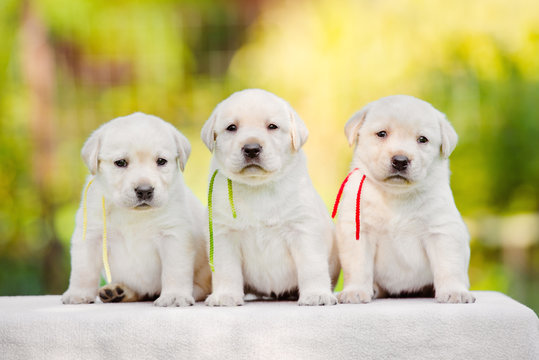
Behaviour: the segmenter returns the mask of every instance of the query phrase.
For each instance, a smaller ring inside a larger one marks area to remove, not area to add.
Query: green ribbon
[[[212,272],[214,272],[214,245],[213,222],[213,191],[214,181],[217,174],[219,170],[215,170],[210,180],[209,186],[208,197],[208,205],[209,227],[210,244],[209,255],[209,264]],[[233,195],[232,181],[227,178],[228,196],[233,218],[237,218],[234,204]]]
[[[229,179],[227,179],[228,190],[228,194],[229,202],[231,207],[232,213],[234,220],[236,217],[236,213],[234,205],[233,194],[232,181]]]

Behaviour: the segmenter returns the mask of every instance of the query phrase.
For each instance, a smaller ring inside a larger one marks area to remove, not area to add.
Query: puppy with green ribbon
[[[212,270],[212,294],[205,300],[208,306],[235,306],[243,304],[245,292],[278,298],[287,297],[297,297],[299,305],[333,305],[337,302],[332,290],[340,270],[335,242],[334,226],[328,211],[312,184],[308,174],[306,158],[301,148],[307,139],[308,133],[306,126],[287,102],[273,94],[260,89],[247,89],[233,94],[217,106],[203,127],[201,135],[203,141],[213,154],[210,170],[208,198],[209,234],[208,250],[210,266]]]

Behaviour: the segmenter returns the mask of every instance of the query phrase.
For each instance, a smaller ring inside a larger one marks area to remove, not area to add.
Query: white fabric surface
[[[502,294],[494,292],[473,292],[477,299],[476,304],[436,304],[433,299],[384,299],[361,305],[340,305],[328,307],[299,307],[293,302],[275,302],[253,301],[236,308],[209,308],[200,303],[188,308],[158,308],[149,303],[62,305],[59,296],[0,297],[0,359],[60,358],[73,359],[257,359],[444,359],[539,359],[539,320],[532,310]]]

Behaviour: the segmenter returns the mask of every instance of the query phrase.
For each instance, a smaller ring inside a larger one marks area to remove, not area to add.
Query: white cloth
[[[532,310],[502,294],[494,292],[473,292],[477,299],[476,304],[438,304],[432,299],[390,299],[376,300],[369,304],[320,307],[298,307],[295,302],[249,301],[243,307],[226,308],[209,308],[200,303],[188,308],[158,308],[149,303],[62,305],[59,296],[38,296],[0,297],[0,359],[7,359],[152,359],[379,359],[539,359],[539,320]]]

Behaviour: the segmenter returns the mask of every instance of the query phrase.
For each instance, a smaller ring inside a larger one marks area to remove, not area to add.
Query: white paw
[[[372,301],[373,295],[373,290],[372,288],[368,290],[362,289],[346,289],[337,294],[338,301],[342,304],[351,304],[368,303]]]
[[[226,294],[212,293],[205,301],[206,306],[240,306],[244,304],[243,294]]]
[[[300,293],[300,297],[298,301],[298,305],[303,306],[308,306],[329,305],[333,305],[337,304],[337,299],[331,292],[323,293],[308,293],[304,295]]]
[[[447,290],[443,289],[436,292],[435,298],[437,302],[442,303],[475,303],[475,298],[471,292],[466,290],[453,290],[449,289]]]
[[[180,293],[164,293],[154,301],[154,306],[166,307],[170,306],[181,307],[191,306],[195,303],[194,298],[190,295],[183,295]]]
[[[84,304],[95,303],[97,294],[97,289],[87,290],[89,289],[68,289],[62,296],[62,304]]]

